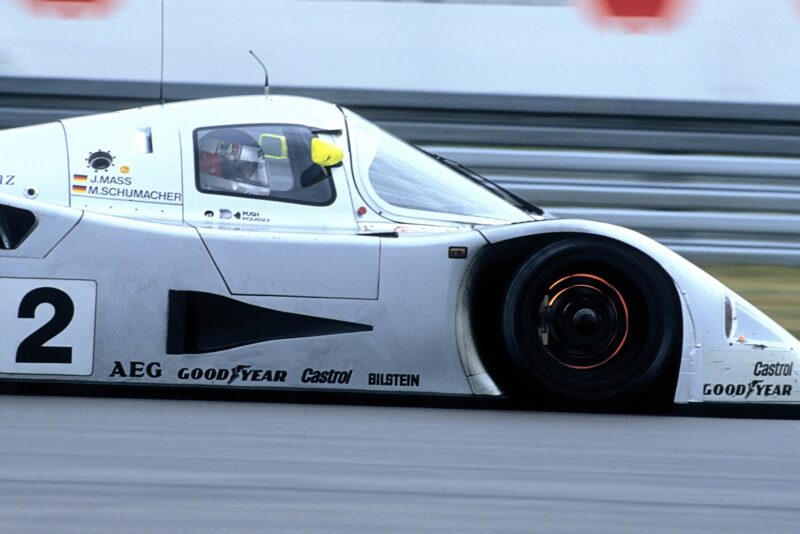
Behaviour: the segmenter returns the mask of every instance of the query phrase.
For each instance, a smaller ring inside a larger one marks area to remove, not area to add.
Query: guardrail
[[[454,159],[474,168],[515,193],[559,216],[592,219],[634,228],[663,242],[675,250],[698,259],[739,262],[800,264],[800,159],[773,157],[633,153],[627,152],[496,148],[432,145],[427,145],[426,149]]]
[[[503,99],[416,98],[412,95],[400,95],[394,100],[373,95],[331,91],[290,91],[341,102],[402,137],[478,170],[512,191],[559,216],[600,220],[636,229],[695,259],[759,263],[800,264],[800,119],[766,107],[760,115],[749,108],[738,118],[726,107],[716,117],[691,114],[700,106],[670,110],[663,115],[642,115],[626,111],[623,102],[573,102],[560,99],[527,101],[507,100],[525,111],[515,111],[502,107]],[[97,98],[0,95],[0,127],[16,126],[139,105],[145,102]],[[633,109],[657,110],[659,106],[634,103]]]

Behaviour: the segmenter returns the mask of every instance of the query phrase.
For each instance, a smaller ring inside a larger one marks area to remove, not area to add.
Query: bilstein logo
[[[176,377],[181,380],[226,381],[227,384],[231,384],[237,381],[246,382],[285,382],[287,375],[287,371],[281,370],[253,369],[251,365],[237,365],[230,368],[180,368]]]
[[[742,397],[746,399],[753,397],[763,397],[790,396],[792,392],[792,385],[786,384],[765,384],[763,380],[754,380],[746,384],[705,384],[703,390],[704,396],[715,396]]]
[[[419,387],[420,381],[420,374],[385,373],[368,373],[368,385],[373,386],[392,386],[415,387]]]

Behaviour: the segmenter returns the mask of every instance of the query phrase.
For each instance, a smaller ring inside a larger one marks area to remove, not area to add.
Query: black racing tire
[[[682,315],[680,301],[674,281],[653,259],[626,244],[605,238],[582,236],[562,239],[546,246],[523,261],[511,278],[504,296],[502,312],[502,333],[511,363],[526,391],[521,393],[529,397],[576,401],[626,401],[651,395],[659,378],[669,370],[676,370],[682,341]],[[661,391],[662,396],[675,393]]]

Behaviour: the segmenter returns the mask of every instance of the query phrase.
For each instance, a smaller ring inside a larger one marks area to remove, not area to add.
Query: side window
[[[258,198],[315,205],[326,205],[332,203],[335,197],[335,190],[331,178],[330,167],[339,164],[343,157],[342,151],[336,146],[321,139],[309,128],[296,125],[244,125],[196,129],[194,133],[196,166],[196,184],[200,191],[211,193]]]

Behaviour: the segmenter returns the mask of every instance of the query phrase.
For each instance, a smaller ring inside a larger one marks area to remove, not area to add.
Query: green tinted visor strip
[[[259,137],[258,144],[262,151],[264,158],[275,159],[287,159],[288,155],[288,148],[286,138],[285,136],[274,134],[262,133]]]

